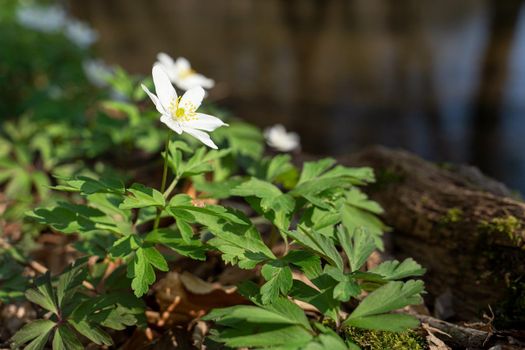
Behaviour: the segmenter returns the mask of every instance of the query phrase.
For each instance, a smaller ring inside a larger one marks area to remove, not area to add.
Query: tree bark
[[[501,325],[513,327],[525,326],[525,313],[523,307],[525,300],[524,284],[525,268],[525,203],[513,197],[510,191],[503,185],[482,175],[477,169],[469,167],[433,164],[407,152],[387,149],[382,147],[374,147],[340,160],[345,165],[365,165],[374,167],[378,182],[370,188],[370,196],[385,208],[384,221],[394,230],[389,234],[391,253],[397,258],[412,257],[428,269],[425,279],[428,294],[427,303],[440,317],[464,320],[480,318],[484,312],[489,314],[489,306],[495,313]]]

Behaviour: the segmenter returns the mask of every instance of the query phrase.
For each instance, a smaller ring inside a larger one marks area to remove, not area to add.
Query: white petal
[[[185,122],[184,121],[184,125],[194,129],[204,130],[209,132],[213,131],[219,127],[228,125],[218,118],[207,114],[197,113],[196,118],[198,119]]]
[[[180,108],[184,108],[187,111],[196,111],[201,104],[205,94],[205,90],[200,87],[195,87],[185,92],[181,99],[179,106]]]
[[[164,114],[166,113],[157,96],[150,92],[148,88],[143,84],[141,84],[142,89],[145,91],[152,101],[156,107],[157,111],[162,114]]]
[[[202,131],[190,128],[191,127],[185,127],[183,124],[183,131],[198,139],[200,141],[209,147],[214,149],[218,149],[218,148],[212,140],[208,134]]]
[[[167,126],[178,134],[182,134],[183,131],[179,123],[172,118],[171,116],[164,114],[163,114],[160,119],[161,121],[162,122],[167,125]]]
[[[175,62],[175,68],[179,71],[186,71],[192,68],[189,62],[186,58],[182,57],[179,57]]]
[[[215,83],[214,80],[208,78],[201,74],[193,74],[183,79],[179,79],[179,81],[177,81],[177,85],[181,88],[185,90],[188,90],[192,88],[197,86],[202,87],[206,89],[210,89],[214,87]]]
[[[157,96],[165,110],[169,109],[170,102],[177,98],[177,94],[167,74],[160,64],[155,64],[152,70],[152,74]]]
[[[157,59],[159,62],[167,67],[169,67],[173,66],[175,62],[174,61],[171,56],[163,52],[159,52],[157,56]]]

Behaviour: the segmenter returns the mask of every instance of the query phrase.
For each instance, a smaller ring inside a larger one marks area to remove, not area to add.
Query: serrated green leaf
[[[87,275],[87,271],[85,268],[87,262],[87,258],[83,258],[78,260],[73,264],[68,267],[58,278],[58,282],[56,292],[58,307],[61,308],[65,302],[73,296],[76,289],[80,287],[83,281]]]
[[[367,195],[359,190],[359,189],[354,187],[349,190],[346,194],[347,204],[351,205],[355,207],[363,209],[376,214],[381,214],[384,212],[380,205],[377,202],[369,200]]]
[[[187,222],[179,218],[179,219],[176,220],[176,225],[183,239],[186,243],[190,243],[193,237],[194,233],[192,228],[190,224]]]
[[[312,279],[319,276],[322,272],[321,263],[320,257],[308,251],[304,250],[290,250],[283,260],[292,264],[300,268],[307,278]]]
[[[311,328],[302,310],[292,302],[283,298],[278,298],[276,302],[268,305],[263,308],[254,306],[236,306],[228,308],[212,310],[204,319],[209,320],[213,320],[218,324],[224,327],[213,339],[233,347],[275,347],[284,345],[300,347],[312,339]]]
[[[420,322],[415,317],[404,314],[381,314],[372,316],[358,317],[349,319],[343,324],[350,326],[366,329],[396,332],[401,332],[411,328],[415,328],[419,326]]]
[[[39,335],[24,348],[24,350],[40,350],[44,349],[45,345],[46,345],[51,334],[51,331],[46,332],[48,333],[44,333]]]
[[[35,349],[42,349],[46,342],[50,332],[55,326],[55,322],[48,320],[36,320],[32,322],[27,324],[16,333],[11,339],[14,346],[19,347],[28,342],[31,341],[37,340],[34,346]],[[44,343],[40,346],[43,340],[45,339]],[[46,338],[39,338],[44,336]]]
[[[139,297],[147,293],[150,285],[154,283],[156,278],[153,266],[162,271],[167,271],[168,267],[167,263],[163,256],[153,247],[149,247],[147,248],[141,248],[137,249],[132,263],[128,265],[128,273],[129,277],[132,277],[132,288],[136,296]]]
[[[57,207],[50,209],[37,209],[28,215],[40,223],[48,225],[60,232],[68,234],[71,233],[81,233],[90,232],[96,230],[108,230],[114,232],[119,231],[115,223],[114,219],[110,217],[100,210],[84,205],[59,202]]]
[[[269,264],[265,264],[260,271],[267,282],[261,287],[261,295],[263,304],[268,304],[275,300],[279,297],[280,293],[286,296],[288,292],[292,286],[292,273],[291,269],[287,266],[282,266]]]
[[[36,289],[31,289],[26,291],[25,295],[28,300],[42,307],[43,308],[56,314],[58,314],[58,309],[55,295],[54,294],[51,285],[49,272],[36,281],[37,285]]]
[[[180,254],[198,260],[206,260],[206,248],[199,239],[193,239],[188,242],[182,238],[179,232],[166,228],[151,232],[145,237],[145,242],[148,242],[158,244],[162,244],[174,250]]]
[[[146,248],[138,249],[143,251],[145,257],[149,263],[158,269],[162,271],[168,271],[169,269],[167,263],[165,259],[162,255],[156,248],[152,247],[148,247]]]
[[[399,309],[408,305],[420,304],[422,301],[421,294],[424,290],[423,282],[418,280],[411,280],[404,283],[402,282],[390,282],[378,288],[367,296],[350,315],[344,323],[346,325],[351,323],[353,319],[362,319],[366,317],[373,316]]]
[[[319,254],[332,265],[337,267],[341,270],[343,270],[343,262],[341,257],[335,246],[333,241],[329,238],[322,235],[316,232],[309,232],[300,226],[297,231],[289,231],[288,234],[290,236],[294,239],[304,247],[310,249],[315,252]]]
[[[125,194],[125,189],[124,185],[119,179],[107,178],[103,178],[99,180],[84,176],[78,176],[74,178],[69,178],[57,177],[63,184],[51,188],[57,190],[75,192],[80,192],[84,195],[88,195],[98,193],[104,193]]]
[[[56,329],[53,340],[52,344],[53,350],[80,350],[84,349],[84,347],[77,338],[76,336],[67,324],[63,324]]]
[[[383,243],[381,237],[382,233],[389,229],[372,213],[344,203],[339,209],[341,214],[342,223],[348,232],[355,232],[361,230],[365,230],[374,240],[376,246],[381,250],[383,250]]]
[[[374,268],[369,270],[370,273],[374,273],[382,276],[388,280],[395,280],[413,276],[420,276],[424,274],[426,270],[419,264],[411,258],[407,258],[401,263],[397,260],[390,261],[386,261],[382,263]]]
[[[323,314],[336,320],[340,302],[333,298],[333,286],[318,289],[310,286],[299,280],[293,280],[293,286],[289,295],[295,299],[303,301],[314,306]]]
[[[337,232],[337,237],[349,260],[350,271],[356,271],[360,269],[366,261],[370,255],[376,248],[374,240],[364,229],[357,230],[352,233],[347,232],[343,227],[338,227]]]
[[[186,206],[191,206],[192,204],[192,197],[186,194],[177,194],[170,199],[169,203],[169,207]]]
[[[230,191],[232,195],[245,197],[248,196],[254,196],[258,198],[274,198],[283,194],[277,187],[270,183],[256,178],[251,177],[248,181],[244,182],[236,187]]]
[[[68,320],[68,323],[74,328],[81,334],[93,342],[98,345],[108,345],[108,346],[113,344],[111,337],[98,326],[84,321],[77,322],[73,320]]]
[[[130,254],[141,246],[141,243],[139,239],[136,235],[128,235],[120,238],[114,242],[109,252],[113,258],[120,257],[124,257]]]
[[[150,206],[159,207],[164,207],[166,203],[164,196],[160,192],[155,189],[150,188],[143,185],[136,183],[126,190],[132,194],[127,196],[126,197],[120,206],[121,209],[128,209],[150,207]]]
[[[344,302],[348,301],[352,297],[357,297],[361,291],[358,285],[352,278],[348,277],[344,280],[339,282],[334,289],[333,295],[334,299]]]
[[[318,177],[324,172],[330,168],[335,164],[335,160],[331,158],[326,158],[318,161],[312,162],[306,162],[303,164],[303,168],[299,179],[298,184],[299,185],[306,182]]]

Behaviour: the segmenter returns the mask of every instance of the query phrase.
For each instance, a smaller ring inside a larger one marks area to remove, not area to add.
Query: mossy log
[[[393,230],[388,236],[389,253],[398,258],[412,257],[428,269],[425,279],[429,294],[427,302],[441,318],[450,318],[462,320],[473,320],[480,317],[485,313],[490,315],[489,306],[495,313],[500,326],[509,327],[525,327],[525,203],[513,196],[511,192],[499,183],[484,176],[475,168],[463,166],[439,165],[424,160],[405,151],[392,150],[382,147],[373,147],[339,160],[346,165],[365,165],[373,167],[376,171],[377,183],[370,188],[370,196],[385,208],[384,220]]]

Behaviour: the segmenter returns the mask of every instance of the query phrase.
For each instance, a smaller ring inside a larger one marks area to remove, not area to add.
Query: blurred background
[[[163,51],[175,57],[184,56],[191,61],[194,68],[219,82],[209,96],[232,110],[235,115],[263,127],[279,122],[300,134],[304,151],[316,154],[344,154],[372,144],[404,148],[437,162],[458,162],[472,164],[517,190],[525,192],[525,44],[525,8],[522,0],[397,0],[137,0],[101,0],[79,1],[70,0],[63,3],[74,16],[91,24],[99,33],[99,40],[95,47],[99,55],[108,63],[120,65],[134,73],[148,74],[158,52]]]

